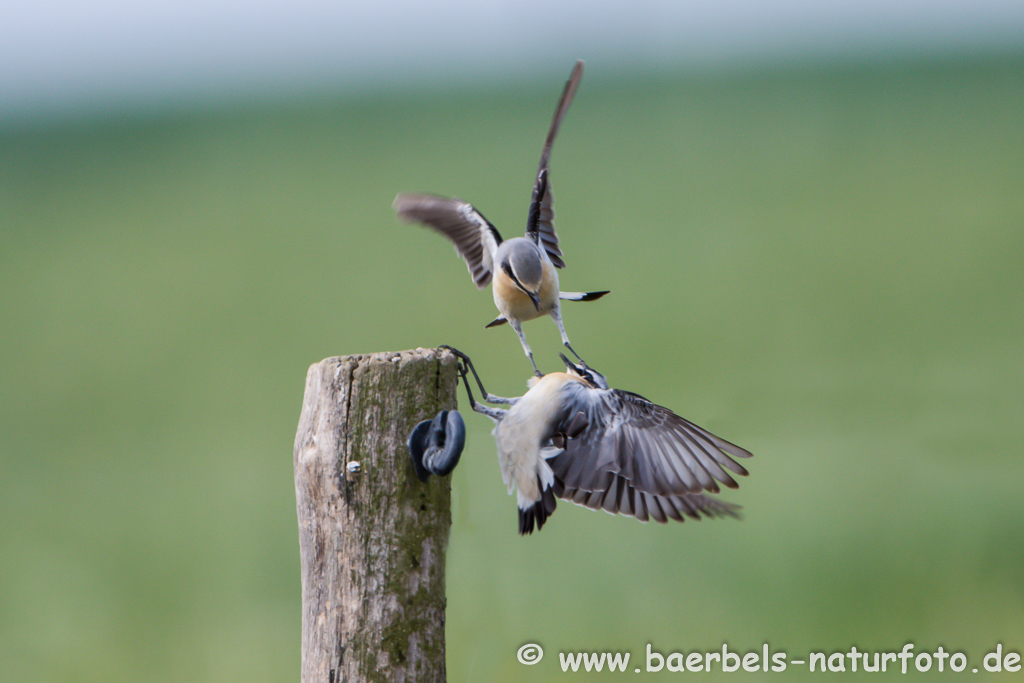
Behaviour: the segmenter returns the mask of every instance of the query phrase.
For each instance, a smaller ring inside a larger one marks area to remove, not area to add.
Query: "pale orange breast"
[[[547,313],[543,308],[543,300],[541,312],[537,310],[529,296],[518,288],[504,273],[496,273],[493,279],[493,292],[495,305],[506,319],[514,319],[522,321],[531,320]]]
[[[538,296],[540,300],[540,315],[549,314],[554,307],[558,304],[559,290],[559,282],[556,269],[546,257],[543,261],[541,286],[538,292]]]

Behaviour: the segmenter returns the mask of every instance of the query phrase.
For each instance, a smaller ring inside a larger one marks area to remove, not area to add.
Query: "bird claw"
[[[463,361],[468,361],[468,356],[464,353],[448,345],[444,344],[437,347],[439,349],[443,349],[448,351],[459,359]]]

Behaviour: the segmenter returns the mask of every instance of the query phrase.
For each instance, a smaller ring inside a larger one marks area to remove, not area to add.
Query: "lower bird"
[[[525,236],[504,240],[494,226],[472,205],[459,199],[426,194],[399,194],[392,205],[403,220],[422,223],[440,232],[452,241],[467,265],[477,287],[481,289],[493,280],[493,297],[500,316],[486,326],[491,327],[508,322],[517,334],[536,374],[541,376],[522,328],[522,322],[548,315],[554,319],[566,348],[582,361],[570,344],[561,317],[560,300],[593,301],[609,292],[560,292],[557,269],[565,266],[554,226],[553,198],[550,186],[549,160],[553,143],[561,121],[568,109],[583,74],[583,62],[579,60],[574,67],[558,105],[543,148],[529,209]]]
[[[737,516],[738,506],[707,496],[720,491],[718,483],[733,489],[739,485],[726,470],[743,477],[749,473],[732,458],[748,458],[753,454],[634,393],[610,388],[604,376],[583,364],[575,364],[561,354],[566,370],[530,378],[528,393],[516,398],[501,398],[487,392],[468,356],[447,346],[460,360],[460,372],[473,410],[492,418],[502,476],[510,494],[516,490],[520,535],[540,530],[556,508],[556,497],[587,507],[663,523],[670,519],[682,522],[685,517]],[[475,402],[467,374],[471,371],[485,402],[510,406],[506,409],[485,406]]]

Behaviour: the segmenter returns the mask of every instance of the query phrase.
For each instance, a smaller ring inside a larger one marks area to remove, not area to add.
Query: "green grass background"
[[[515,504],[501,485],[488,419],[469,414],[468,448],[453,478],[454,517],[448,567],[448,680],[560,681],[559,650],[629,650],[639,666],[647,642],[660,652],[720,649],[807,651],[933,649],[962,650],[974,666],[997,643],[1021,652],[1024,641],[1024,57],[995,57],[729,70],[608,78],[588,73],[556,144],[552,174],[568,290],[612,289],[602,302],[565,305],[566,326],[577,350],[621,388],[639,392],[754,452],[750,476],[727,499],[745,506],[745,518],[659,527],[563,504],[540,535],[517,537]],[[201,109],[198,113],[122,115],[45,124],[0,123],[0,669],[4,680],[280,681],[299,677],[300,594],[291,451],[307,366],[327,356],[451,344],[471,354],[494,394],[522,394],[530,367],[510,329],[483,330],[495,314],[489,292],[476,292],[462,263],[436,234],[397,222],[389,206],[398,191],[430,191],[471,200],[508,236],[521,233],[540,146],[562,82],[500,87]],[[557,369],[558,336],[550,321],[526,325],[541,368]],[[517,663],[515,651],[527,641],[543,644],[548,657],[530,669]],[[758,675],[718,673],[701,680],[739,680]],[[614,681],[630,674],[576,676]]]

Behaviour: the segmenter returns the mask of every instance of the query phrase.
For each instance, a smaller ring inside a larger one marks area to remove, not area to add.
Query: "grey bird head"
[[[522,286],[525,290],[535,292],[539,290],[542,282],[543,273],[541,252],[538,246],[532,241],[526,238],[513,238],[502,243],[498,250],[498,257],[503,266],[507,263],[512,272],[510,275],[516,283]]]
[[[585,380],[595,386],[599,389],[608,390],[610,387],[605,376],[594,369],[589,367],[585,364],[578,364],[574,363],[563,354],[559,354],[565,365],[569,374],[577,376]]]

